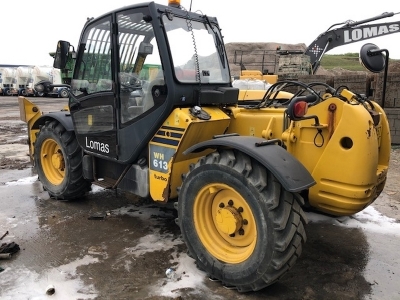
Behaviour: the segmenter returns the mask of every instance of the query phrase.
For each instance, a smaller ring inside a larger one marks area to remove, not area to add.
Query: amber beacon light
[[[177,8],[180,7],[180,0],[168,0],[168,6],[177,7]]]

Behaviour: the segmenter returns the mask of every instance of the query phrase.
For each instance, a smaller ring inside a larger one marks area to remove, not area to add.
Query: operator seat
[[[146,92],[144,96],[143,103],[143,113],[154,106],[153,91],[152,91],[154,86],[159,85],[163,86],[165,83],[163,73],[162,69],[161,71],[160,69],[156,76],[149,84]]]

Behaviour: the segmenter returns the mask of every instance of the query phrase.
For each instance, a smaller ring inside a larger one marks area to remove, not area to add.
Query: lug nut
[[[228,203],[229,206],[233,206],[234,203],[233,200],[229,200]]]
[[[242,213],[243,212],[243,208],[241,207],[239,207],[238,210],[239,213]]]
[[[243,225],[248,225],[248,223],[247,219],[244,219],[243,221]]]
[[[223,208],[225,206],[224,203],[220,203],[219,206],[221,208]]]
[[[238,232],[239,234],[240,235],[244,235],[244,229],[242,228],[241,229],[240,228]]]

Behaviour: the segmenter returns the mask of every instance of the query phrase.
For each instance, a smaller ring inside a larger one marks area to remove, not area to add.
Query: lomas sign
[[[344,31],[344,43],[349,43],[361,40],[380,36],[392,33],[398,32],[400,29],[400,25],[398,24],[391,24],[389,25],[370,26],[368,27],[358,28],[347,30]]]

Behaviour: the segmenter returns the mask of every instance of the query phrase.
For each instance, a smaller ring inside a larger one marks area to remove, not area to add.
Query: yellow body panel
[[[18,97],[20,116],[20,120],[27,123],[28,133],[29,154],[30,156],[31,162],[33,162],[34,144],[36,140],[36,136],[40,129],[33,129],[33,124],[44,114],[33,102],[22,96]],[[61,110],[66,111],[70,109],[66,106]]]
[[[262,137],[268,139],[281,138],[283,130],[284,113],[284,109],[280,108],[249,109],[237,107],[238,108],[230,108],[233,116],[227,133],[237,133],[240,135]]]
[[[211,116],[210,120],[201,120],[191,115],[188,108],[177,108],[169,116],[149,144],[150,170],[150,194],[153,200],[158,201],[167,201],[168,199],[177,197],[177,188],[182,184],[182,175],[188,172],[190,164],[196,162],[201,157],[210,152],[210,150],[203,151],[199,153],[192,153],[185,156],[182,152],[191,146],[203,141],[212,139],[214,135],[223,134],[229,126],[230,118],[221,110],[217,108],[202,108]]]
[[[319,210],[334,215],[350,215],[360,211],[373,202],[383,189],[389,164],[390,152],[390,133],[387,118],[382,108],[378,104],[373,103],[375,110],[380,116],[380,121],[376,125],[367,108],[362,105],[351,101],[352,93],[345,94],[349,99],[349,103],[334,97],[330,97],[318,104],[309,108],[307,115],[318,115],[319,125],[315,125],[316,119],[310,119],[287,123],[284,118],[284,108],[265,108],[261,109],[231,108],[232,118],[228,133],[236,132],[242,135],[252,135],[269,139],[282,139],[287,150],[303,164],[315,179],[316,184],[309,189],[309,203]]]
[[[287,140],[287,150],[295,156],[311,173],[317,184],[309,189],[309,201],[311,205],[321,211],[335,215],[350,215],[360,211],[373,202],[381,190],[380,185],[385,178],[389,163],[390,147],[390,138],[386,116],[381,114],[380,123],[375,126],[369,112],[361,105],[353,105],[342,101],[337,98],[330,98],[320,104],[309,109],[308,114],[320,116],[321,127],[313,127],[314,119],[295,122],[292,128],[292,134],[296,138]],[[385,146],[380,149],[379,144],[381,139],[376,132],[385,132]],[[332,106],[337,108],[333,113],[328,110]]]
[[[266,92],[266,90],[239,90],[239,94],[238,99],[240,101],[245,101],[258,100],[263,98]],[[293,97],[293,94],[286,92],[280,91],[277,96],[276,99],[288,100]]]
[[[26,98],[22,96],[18,97],[20,114],[20,119],[28,124],[28,133],[29,153],[31,161],[33,161],[34,145],[34,143],[36,139],[36,135],[39,131],[39,129],[32,129],[33,124],[35,123],[37,119],[39,119],[42,114],[42,113],[37,106]]]

